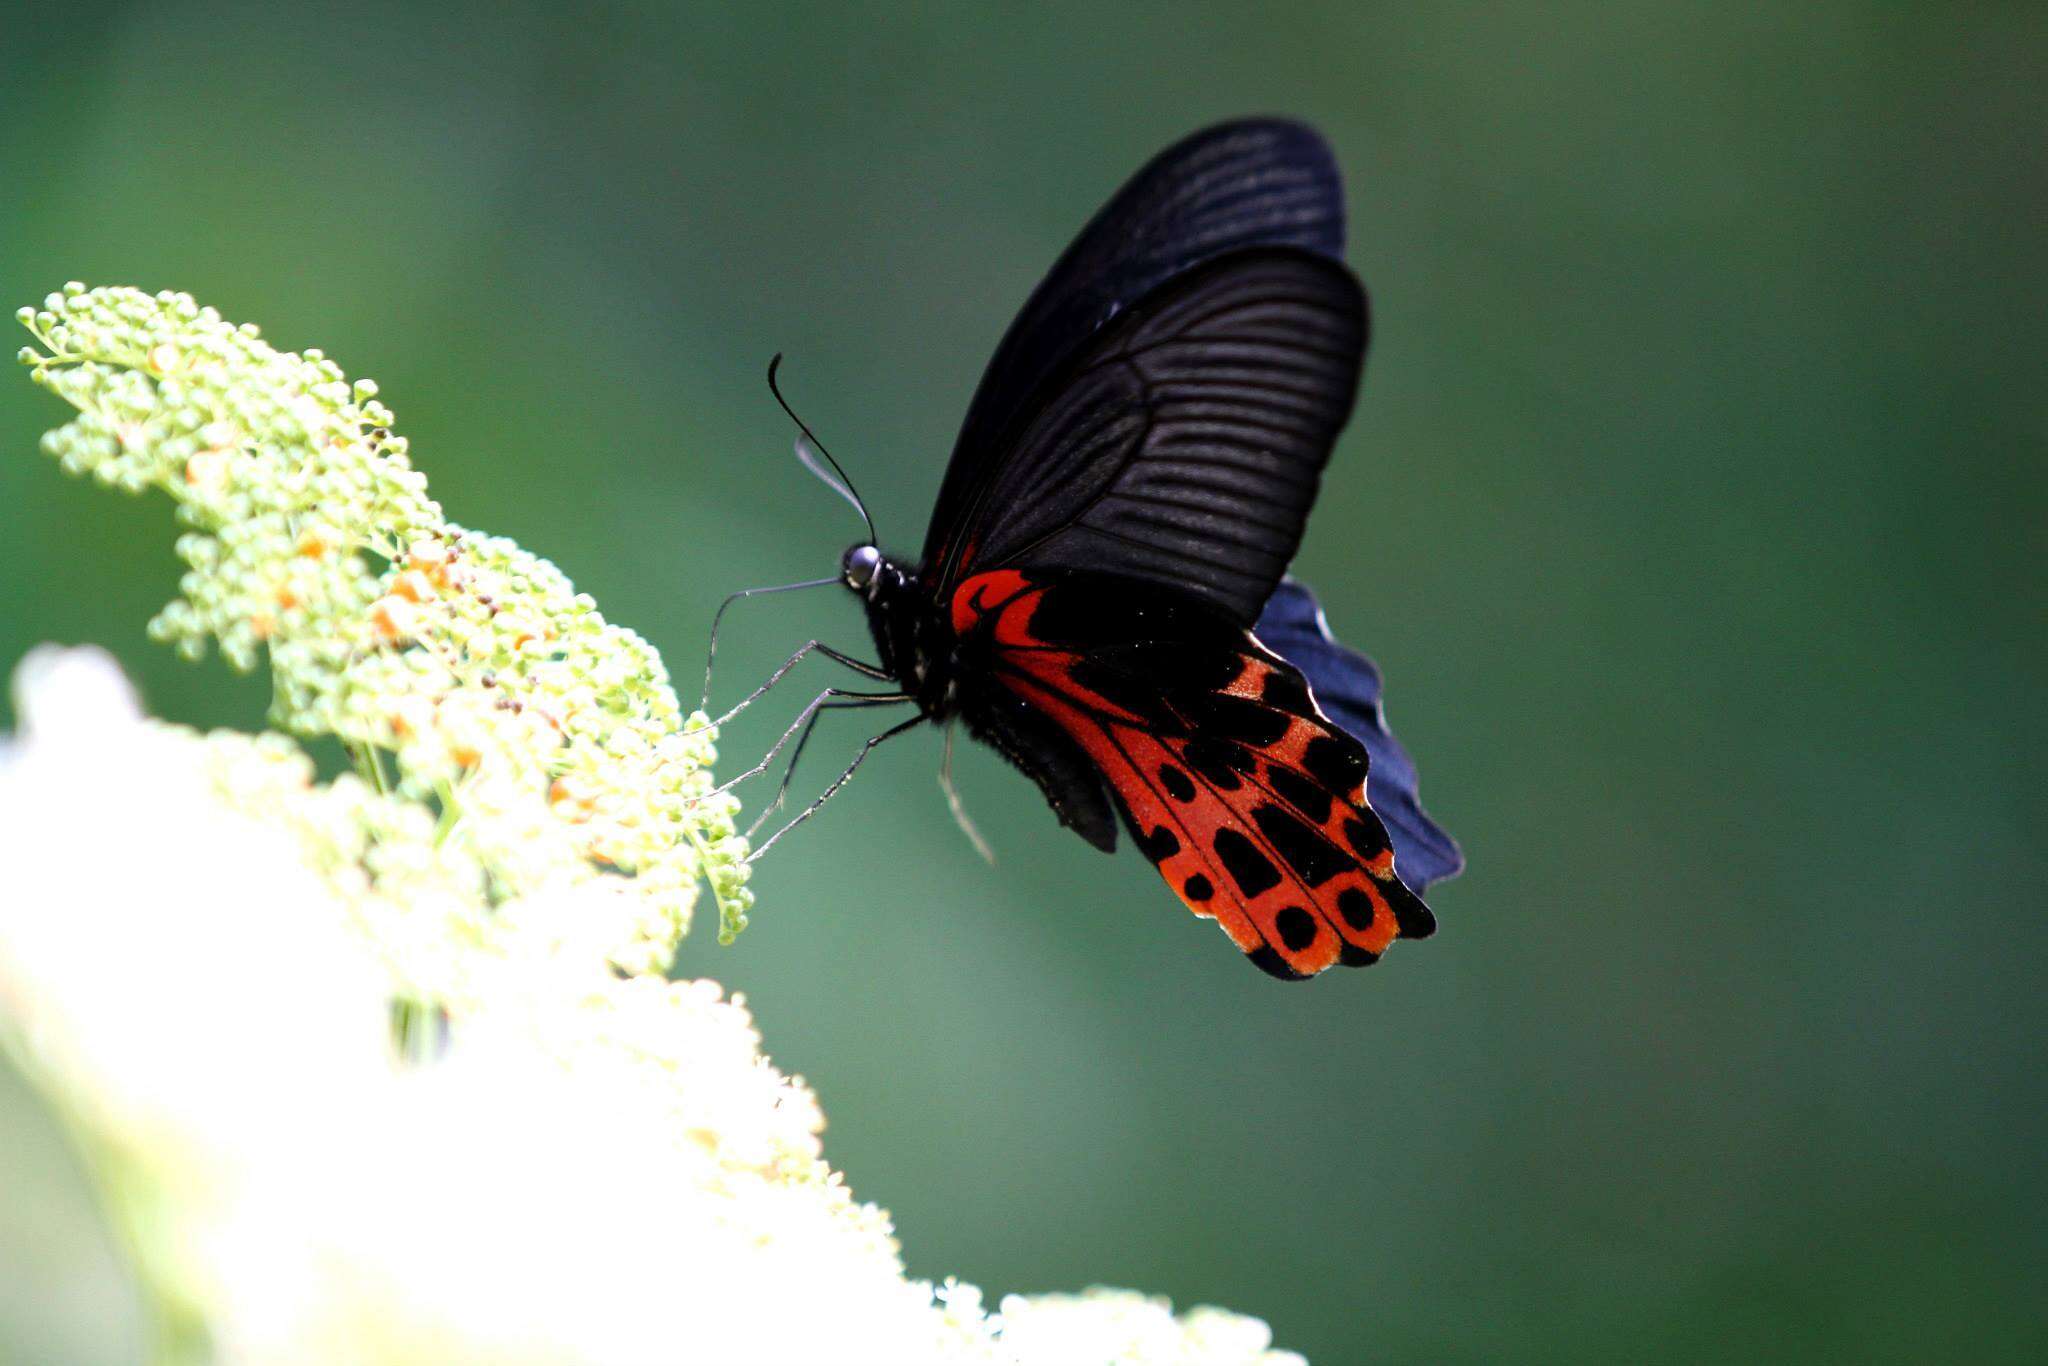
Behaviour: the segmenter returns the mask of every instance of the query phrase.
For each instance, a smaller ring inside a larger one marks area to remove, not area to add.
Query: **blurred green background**
[[[542,551],[662,648],[688,691],[713,605],[728,589],[829,573],[859,524],[796,467],[760,373],[784,349],[786,390],[867,491],[888,544],[913,552],[966,398],[1001,328],[1074,229],[1151,151],[1218,116],[1284,110],[1318,122],[1347,167],[1354,263],[1375,296],[1375,354],[1299,561],[1344,636],[1374,652],[1433,810],[1464,842],[1472,871],[1432,895],[1444,930],[1375,969],[1286,988],[1251,970],[1129,853],[1110,861],[1056,828],[1033,787],[983,751],[963,755],[962,786],[1002,861],[983,867],[945,814],[935,733],[885,749],[846,795],[760,869],[755,924],[731,950],[699,934],[678,967],[746,990],[777,1062],[814,1080],[831,1120],[827,1151],[859,1193],[894,1210],[911,1270],[1011,1291],[1116,1283],[1254,1312],[1317,1361],[2023,1361],[2048,1355],[2044,1141],[2043,437],[2045,8],[2035,5],[1661,3],[1627,6],[815,6],[76,4],[0,9],[0,301],[30,303],[68,278],[180,289],[379,380],[450,515]],[[59,408],[20,377],[0,385],[0,662],[47,638],[111,647],[169,718],[254,727],[263,684],[177,663],[141,631],[176,579],[167,508],[67,480],[34,447]],[[98,1362],[132,1355],[137,1313],[74,1162],[16,1077],[0,1078],[0,1358]],[[730,698],[811,633],[863,646],[855,604],[814,593],[739,608],[720,668]],[[728,755],[757,752],[806,693],[796,686],[733,729]],[[814,781],[865,733],[847,716],[823,733]]]

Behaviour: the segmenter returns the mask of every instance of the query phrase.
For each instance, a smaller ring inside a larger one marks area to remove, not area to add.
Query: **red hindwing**
[[[1397,877],[1386,831],[1365,800],[1366,751],[1322,714],[1300,673],[1244,631],[1186,599],[1104,578],[1077,576],[1037,582],[1014,570],[997,570],[964,580],[951,598],[952,624],[962,641],[985,644],[994,678],[1060,727],[1087,753],[1120,800],[1133,838],[1194,913],[1216,919],[1237,946],[1268,972],[1287,978],[1309,977],[1336,963],[1373,963],[1396,937],[1422,938],[1434,930],[1433,915]]]

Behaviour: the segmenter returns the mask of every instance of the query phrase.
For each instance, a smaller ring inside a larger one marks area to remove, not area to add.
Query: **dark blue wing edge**
[[[1461,872],[1465,862],[1458,844],[1422,810],[1418,793],[1418,776],[1414,761],[1386,725],[1381,700],[1381,677],[1375,665],[1364,655],[1334,640],[1312,591],[1290,575],[1275,588],[1252,631],[1259,642],[1301,671],[1323,713],[1368,749],[1367,799],[1389,831],[1398,875],[1414,892]]]

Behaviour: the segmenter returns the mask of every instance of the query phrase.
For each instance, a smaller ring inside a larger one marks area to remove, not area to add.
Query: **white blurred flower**
[[[1234,1366],[1254,1362],[1267,1366],[1305,1366],[1299,1354],[1271,1350],[1271,1332],[1263,1321],[1204,1306],[1175,1317],[1166,1298],[1098,1287],[1079,1295],[1006,1296],[1001,1305],[1000,1359],[1029,1366],[1088,1361],[1145,1363],[1170,1362],[1180,1366]]]
[[[232,735],[205,737],[145,720],[111,661],[97,651],[42,651],[25,660],[16,683],[24,734],[0,750],[0,828],[9,835],[0,894],[0,1033],[97,1154],[114,1212],[156,1291],[224,1363],[898,1362],[903,1363],[1283,1363],[1261,1322],[1205,1309],[1175,1319],[1164,1302],[1120,1291],[1007,1300],[990,1316],[974,1287],[906,1280],[885,1213],[853,1199],[819,1154],[822,1118],[812,1093],[768,1064],[749,1015],[711,983],[619,976],[573,927],[606,914],[604,885],[587,883],[502,909],[514,931],[477,946],[441,1054],[402,1066],[389,1042],[390,982],[373,938],[388,922],[363,916],[308,857],[308,836],[334,797],[265,745]]]

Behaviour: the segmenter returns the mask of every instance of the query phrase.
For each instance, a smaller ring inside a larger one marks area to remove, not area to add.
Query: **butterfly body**
[[[916,567],[881,553],[877,548],[863,544],[850,547],[842,559],[842,578],[863,600],[881,668],[901,684],[927,718],[944,722],[957,710],[954,637],[944,618],[933,613]]]
[[[846,583],[863,599],[881,667],[902,685],[926,719],[941,725],[959,719],[974,738],[988,744],[1039,784],[1058,817],[1099,849],[1114,851],[1116,826],[1102,781],[1077,745],[998,679],[991,628],[996,622],[967,618],[965,631],[955,628],[956,614],[938,608],[915,568],[859,544],[846,552]]]
[[[897,559],[864,542],[845,552],[841,578],[863,601],[883,672],[934,723],[960,722],[1038,784],[1061,821],[1099,849],[1113,850],[1119,823],[1190,910],[1215,920],[1258,967],[1287,980],[1376,961],[1395,937],[1424,938],[1436,923],[1414,889],[1461,866],[1456,848],[1415,803],[1413,765],[1385,728],[1372,664],[1333,641],[1305,588],[1285,579],[1335,438],[1351,413],[1368,336],[1365,292],[1341,261],[1342,203],[1330,150],[1312,130],[1284,120],[1246,120],[1203,131],[1162,152],[1101,211],[1039,286],[998,348],[967,415],[918,561]],[[1393,812],[1392,834],[1374,804]]]

